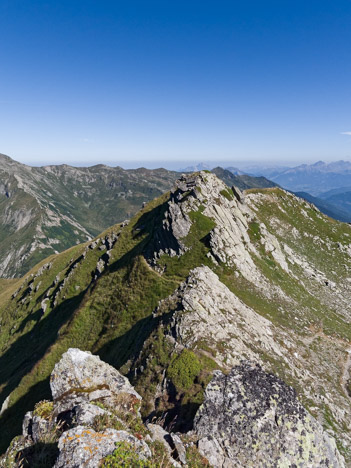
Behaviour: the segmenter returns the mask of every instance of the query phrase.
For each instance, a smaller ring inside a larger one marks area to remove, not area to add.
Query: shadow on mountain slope
[[[63,325],[68,322],[82,301],[85,294],[85,290],[72,299],[68,299],[59,305],[49,314],[43,319],[38,321],[33,330],[18,338],[0,358],[0,384],[1,388],[0,397],[0,401],[3,403],[7,396],[17,388],[21,380],[25,375],[29,374],[45,355],[57,339],[58,332]],[[9,429],[11,433],[4,443],[5,433],[2,432],[0,444],[0,451],[7,446],[10,440],[16,432],[12,432],[12,426],[15,426],[15,421],[20,421],[26,411],[31,410],[40,397],[39,393],[29,391],[24,397],[20,399],[21,403],[17,402],[7,410],[3,414],[0,418],[2,427],[11,426]],[[43,398],[50,396],[49,388],[47,384],[41,387],[41,393]],[[13,423],[6,424],[5,421],[8,417]],[[19,414],[17,408],[22,408]],[[23,320],[28,320],[28,317]],[[45,391],[42,391],[45,386]]]

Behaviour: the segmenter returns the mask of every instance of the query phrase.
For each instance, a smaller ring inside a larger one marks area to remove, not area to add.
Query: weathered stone
[[[134,398],[141,399],[140,395],[136,392],[127,379],[111,366],[101,361],[99,357],[77,349],[70,348],[62,357],[60,361],[55,366],[51,375],[50,384],[54,401],[61,401],[60,412],[71,407],[71,399],[75,400],[76,404],[98,400],[102,400],[109,404],[113,404],[115,397],[123,392],[133,396]]]
[[[243,194],[240,190],[240,189],[234,186],[232,186],[232,191],[238,202],[242,203],[244,202],[244,198]]]
[[[170,436],[174,445],[176,454],[176,458],[184,465],[186,465],[187,464],[186,453],[185,447],[180,438],[177,434],[170,433]]]
[[[102,432],[96,432],[89,428],[83,426],[79,426],[63,433],[59,440],[58,445],[60,451],[59,456],[53,468],[79,468],[84,466],[84,468],[94,468],[98,467],[103,458],[112,453],[116,448],[116,443],[121,442],[127,442],[131,444],[142,461],[151,456],[150,450],[145,442],[138,439],[125,431],[119,431],[112,429],[107,429]]]
[[[186,452],[184,446],[179,437],[174,434],[169,433],[160,426],[156,424],[148,424],[146,428],[150,431],[152,440],[161,442],[165,449],[168,454],[171,464],[176,468],[180,467],[187,464],[186,457]],[[173,457],[177,457],[182,464],[178,463]]]
[[[105,414],[109,412],[93,404],[85,403],[84,404],[78,405],[73,408],[75,420],[75,424],[82,426],[91,426],[94,422],[95,418],[99,416],[103,416]]]
[[[245,467],[258,465],[262,467],[293,466],[300,468],[311,467],[344,467],[344,461],[337,449],[334,441],[324,432],[322,427],[304,408],[297,399],[295,390],[273,375],[265,372],[258,366],[245,362],[238,366],[234,367],[228,376],[217,370],[205,393],[205,401],[198,411],[194,423],[194,429],[199,438],[199,450],[214,467]]]
[[[146,428],[150,431],[152,440],[161,442],[164,446],[170,457],[172,453],[172,450],[170,444],[170,434],[159,425],[157,424],[148,424]]]
[[[28,437],[31,436],[32,431],[31,428],[31,424],[33,416],[33,412],[27,412],[24,417],[22,425],[22,434],[24,437]]]
[[[31,428],[30,426],[29,432],[31,432],[31,436],[33,440],[34,443],[37,443],[43,441],[48,433],[50,433],[53,428],[53,422],[45,419],[38,416],[33,416],[33,417],[30,423]]]

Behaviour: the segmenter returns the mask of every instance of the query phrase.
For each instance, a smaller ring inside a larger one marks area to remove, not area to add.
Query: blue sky
[[[86,0],[36,1],[0,0],[0,151],[28,164],[57,163],[91,164],[101,162],[112,164],[134,164],[155,160],[165,165],[182,166],[199,161],[256,161],[303,162],[351,158],[351,135],[341,133],[351,131],[351,1],[263,1],[124,1]]]

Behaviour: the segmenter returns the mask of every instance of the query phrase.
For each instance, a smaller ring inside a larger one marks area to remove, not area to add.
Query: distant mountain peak
[[[210,170],[213,165],[210,165],[206,163],[198,163],[200,164],[184,167],[186,168],[180,169],[179,168],[179,172],[189,172],[191,173],[200,171],[205,170]]]

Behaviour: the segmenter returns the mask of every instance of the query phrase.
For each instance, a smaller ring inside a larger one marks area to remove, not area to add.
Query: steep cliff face
[[[141,413],[146,421],[161,424],[166,431],[188,433],[193,429],[203,441],[203,456],[209,455],[205,432],[197,432],[199,409],[211,393],[208,386],[216,369],[219,389],[226,381],[224,376],[230,376],[230,387],[238,413],[230,415],[245,440],[246,429],[235,418],[249,417],[260,442],[251,454],[273,449],[260,439],[259,427],[276,428],[275,437],[283,430],[280,449],[274,460],[291,460],[298,452],[305,459],[311,447],[329,447],[315,455],[321,463],[342,463],[330,439],[334,438],[341,453],[350,462],[351,435],[348,426],[350,418],[350,340],[351,227],[325,217],[311,205],[278,188],[241,192],[226,186],[213,174],[202,172],[180,178],[171,192],[145,206],[128,224],[114,226],[93,240],[57,255],[39,265],[23,279],[7,283],[0,297],[0,379],[2,450],[6,449],[12,437],[19,432],[18,422],[38,400],[50,397],[48,379],[55,364],[70,346],[89,349],[127,376],[142,398]],[[265,401],[253,403],[264,412],[256,419],[239,401],[251,374],[261,384],[269,382],[279,389],[277,398],[266,391]],[[237,456],[250,466],[243,456],[244,446],[225,449],[235,435],[224,432],[223,438],[214,442],[225,466],[226,458]],[[293,402],[297,414],[279,418],[287,409],[284,395]],[[298,437],[288,450],[290,435],[286,432],[290,424],[296,425]],[[304,439],[303,430],[312,435]],[[274,426],[275,414],[279,423]],[[242,360],[250,362],[246,368]]]

